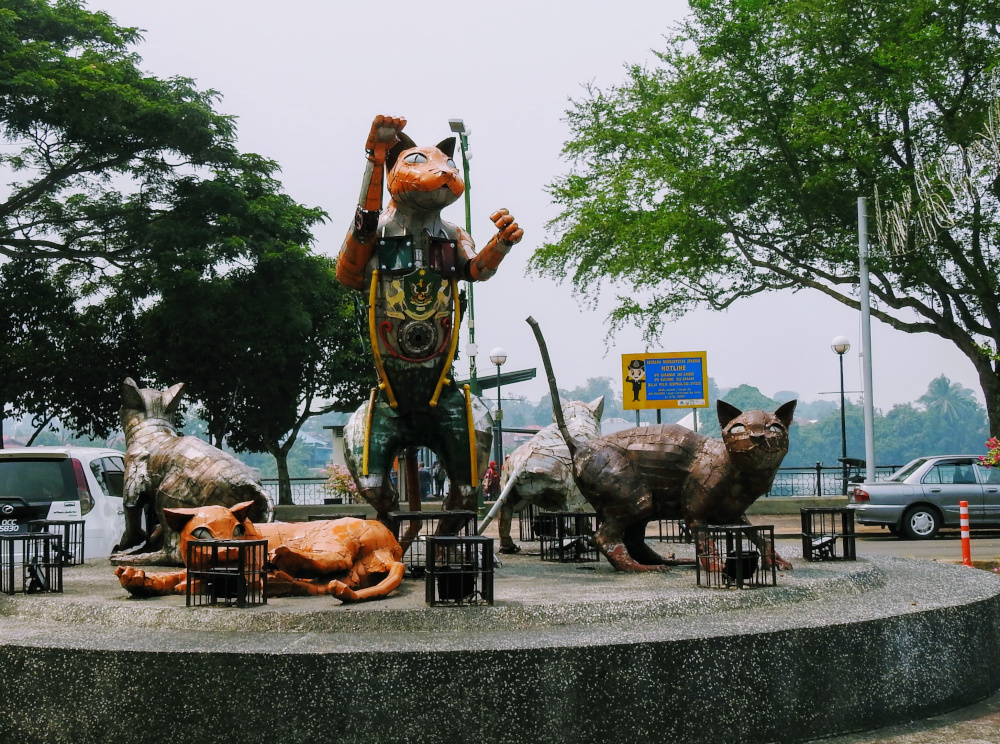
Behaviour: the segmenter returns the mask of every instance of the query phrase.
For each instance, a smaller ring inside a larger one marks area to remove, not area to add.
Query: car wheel
[[[910,509],[905,513],[902,526],[904,534],[910,539],[920,540],[933,538],[939,531],[941,524],[940,514],[934,508],[922,506],[917,506]]]

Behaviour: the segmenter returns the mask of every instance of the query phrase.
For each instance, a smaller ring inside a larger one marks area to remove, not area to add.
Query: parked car
[[[109,556],[117,545],[124,531],[123,493],[124,477],[124,453],[113,449],[86,447],[17,447],[0,450],[0,533],[26,532],[30,519],[82,519],[84,523],[84,553],[86,558]]]
[[[918,458],[905,465],[884,481],[863,483],[855,488],[849,500],[849,507],[854,509],[855,521],[860,524],[885,526],[894,534],[913,539],[928,539],[934,537],[942,527],[958,527],[960,522],[959,501],[968,501],[970,527],[1000,527],[1000,469],[981,466],[977,455],[948,455]]]

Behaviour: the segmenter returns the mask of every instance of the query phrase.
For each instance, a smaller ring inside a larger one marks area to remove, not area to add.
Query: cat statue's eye
[[[742,424],[734,424],[729,430],[729,434],[736,434],[743,433],[746,427]]]
[[[453,160],[449,158],[447,161],[447,165],[451,168],[453,169],[457,169],[457,165],[456,164]]]
[[[420,153],[411,153],[403,158],[404,162],[415,164],[426,163],[428,159],[426,156]]]
[[[212,539],[213,535],[209,529],[205,527],[200,527],[193,530],[191,534],[195,539]]]
[[[242,525],[235,525],[233,532],[233,537],[241,537],[245,535],[245,530]]]
[[[776,433],[782,433],[784,430],[782,426],[778,424],[771,424],[768,428],[769,431]]]

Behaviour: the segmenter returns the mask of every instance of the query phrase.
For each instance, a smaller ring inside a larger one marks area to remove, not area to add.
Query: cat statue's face
[[[434,146],[415,147],[410,140],[404,143],[412,146],[390,154],[395,156],[394,162],[388,170],[387,187],[394,202],[398,205],[428,211],[437,211],[453,203],[464,193],[465,185],[460,172],[453,158],[455,139],[450,138]]]
[[[788,432],[797,401],[789,401],[778,408],[775,413],[758,410],[744,412],[721,400],[717,404],[717,411],[722,431],[722,438],[733,461],[743,470],[764,470],[777,467],[787,453],[789,444]]]

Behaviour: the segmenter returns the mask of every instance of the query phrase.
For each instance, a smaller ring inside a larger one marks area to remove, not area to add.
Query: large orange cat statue
[[[398,508],[398,495],[388,474],[398,454],[418,445],[430,448],[445,468],[451,485],[442,505],[447,510],[476,508],[478,490],[491,450],[493,423],[488,406],[469,385],[460,386],[451,374],[457,349],[463,302],[458,283],[490,280],[511,248],[523,238],[523,231],[505,208],[489,215],[496,230],[478,253],[468,231],[443,219],[441,212],[465,193],[466,185],[453,158],[457,141],[451,136],[434,146],[418,146],[404,132],[405,118],[378,116],[373,120],[366,145],[366,168],[353,223],[338,254],[336,276],[343,285],[361,292],[367,309],[368,331],[378,381],[369,398],[354,414],[345,427],[346,463],[363,498],[376,509],[379,521],[389,524],[388,514]],[[383,181],[390,198],[383,211]],[[419,497],[411,507],[419,508]]]
[[[406,566],[401,561],[402,551],[393,534],[379,522],[351,518],[297,523],[278,522],[259,524],[248,521],[247,515],[254,502],[244,502],[230,508],[215,505],[192,508],[165,509],[164,514],[169,526],[180,534],[180,553],[186,557],[188,541],[202,539],[266,539],[268,543],[267,597],[321,595],[332,595],[347,603],[384,597],[399,586]],[[144,597],[186,592],[187,569],[169,572],[149,573],[134,567],[120,566],[115,570],[122,586],[133,596]]]

